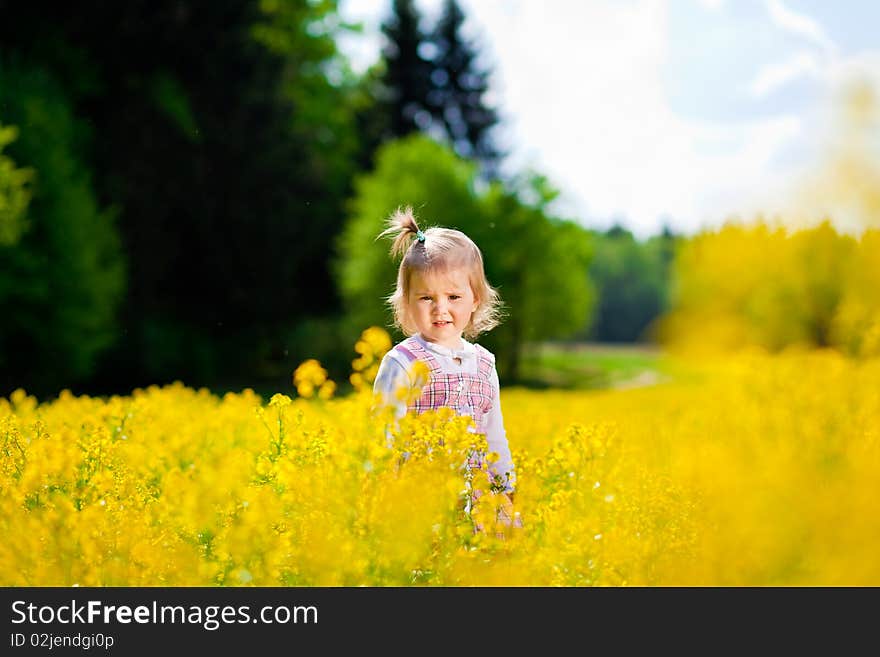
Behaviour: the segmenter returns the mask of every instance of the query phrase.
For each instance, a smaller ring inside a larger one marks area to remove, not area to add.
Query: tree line
[[[604,253],[596,234],[550,211],[555,192],[546,179],[533,171],[502,179],[499,166],[503,158],[493,139],[499,112],[486,101],[490,71],[481,64],[479,45],[462,35],[465,16],[456,0],[447,0],[436,23],[429,26],[412,0],[393,0],[382,26],[386,44],[379,62],[363,74],[355,73],[336,45],[340,34],[354,28],[341,22],[336,0],[208,3],[191,0],[63,5],[40,0],[24,3],[0,0],[0,385],[6,394],[19,386],[45,396],[63,389],[104,394],[178,379],[195,386],[240,386],[259,379],[284,385],[298,361],[318,356],[336,376],[346,376],[358,332],[370,324],[390,324],[381,300],[394,280],[385,245],[374,243],[382,221],[397,205],[412,204],[427,224],[462,228],[484,249],[489,274],[507,303],[508,320],[486,340],[498,351],[502,377],[516,379],[519,353],[525,341],[581,335],[612,298],[596,293]],[[593,337],[636,334],[602,328]],[[625,260],[643,248],[640,244],[619,256]],[[616,320],[612,308],[602,326]]]

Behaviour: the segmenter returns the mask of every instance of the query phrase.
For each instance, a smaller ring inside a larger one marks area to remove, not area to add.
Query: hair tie
[[[424,232],[420,230],[417,230],[416,235],[418,241],[422,243],[424,243],[426,238],[426,236]]]

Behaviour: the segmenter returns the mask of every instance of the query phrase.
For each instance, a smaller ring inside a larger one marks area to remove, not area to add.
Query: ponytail
[[[411,246],[410,235],[424,243],[425,235],[420,229],[410,206],[402,208],[398,207],[391,215],[387,221],[387,228],[380,233],[376,239],[388,236],[394,236],[390,251],[392,258],[402,257]]]

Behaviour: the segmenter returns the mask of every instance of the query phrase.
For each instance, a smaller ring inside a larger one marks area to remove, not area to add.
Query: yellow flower
[[[293,375],[293,382],[297,389],[299,396],[307,398],[313,396],[316,388],[320,388],[327,380],[327,372],[316,359],[308,359],[298,366]]]
[[[318,392],[319,398],[324,399],[330,399],[333,395],[336,389],[336,385],[331,379],[322,384]]]
[[[374,381],[378,370],[379,362],[391,347],[391,340],[389,334],[383,329],[374,326],[363,331],[360,338],[356,343],[354,349],[360,355],[350,363],[355,374],[360,374],[359,378],[352,377],[352,382],[358,390],[365,385],[370,384]]]
[[[269,403],[269,407],[276,407],[282,409],[291,404],[291,399],[286,395],[279,393],[275,393],[272,397]]]
[[[66,392],[42,404],[22,391],[0,401],[0,525],[7,530],[0,544],[0,585],[162,586],[473,586],[746,585],[840,583],[872,584],[880,581],[876,555],[880,539],[869,519],[875,511],[878,476],[880,358],[858,360],[824,350],[771,355],[759,352],[682,366],[683,380],[643,388],[601,391],[505,389],[505,416],[516,473],[515,509],[486,464],[499,458],[469,418],[447,408],[396,418],[390,405],[374,413],[370,394],[339,396],[317,360],[303,363],[296,385],[325,401],[313,402],[276,393],[267,404],[252,390],[218,396],[178,384],[137,389],[131,395],[97,399]],[[373,339],[362,338],[370,362],[351,379],[365,386],[365,372],[378,363]],[[806,568],[788,569],[793,545]],[[420,364],[414,370],[423,383],[430,373]],[[480,469],[465,464],[482,457]]]
[[[391,349],[391,338],[387,331],[379,327],[374,326],[365,330],[361,336],[361,340],[369,345],[373,353],[377,358],[381,358],[385,353]]]

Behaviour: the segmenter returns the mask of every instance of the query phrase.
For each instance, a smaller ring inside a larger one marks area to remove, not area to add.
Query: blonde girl
[[[505,430],[500,402],[500,390],[494,355],[481,345],[467,341],[499,324],[500,297],[486,279],[481,252],[474,242],[461,231],[437,227],[420,230],[410,207],[394,211],[380,237],[392,236],[391,256],[402,257],[398,270],[396,288],[388,300],[393,310],[395,323],[407,337],[383,356],[373,388],[385,403],[395,407],[397,416],[445,407],[451,408],[458,414],[473,417],[476,432],[485,434],[489,450],[500,457],[488,464],[494,488],[512,499],[517,480]],[[396,393],[400,388],[416,386],[411,374],[414,361],[422,361],[430,372],[429,380],[421,389],[420,397],[409,403],[402,401]]]

